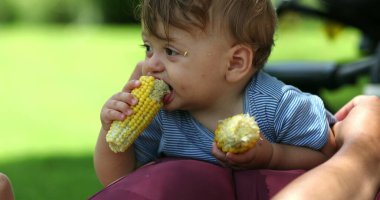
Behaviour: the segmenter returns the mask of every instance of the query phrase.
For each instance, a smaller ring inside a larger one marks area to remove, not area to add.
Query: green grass
[[[129,77],[137,61],[142,58],[143,49],[139,47],[140,39],[138,27],[108,27],[44,26],[40,27],[20,26],[3,26],[0,30],[0,89],[1,93],[0,108],[0,122],[1,126],[0,139],[0,170],[8,174],[13,182],[17,199],[83,199],[99,190],[100,185],[96,179],[92,164],[92,153],[100,126],[99,119],[99,112],[106,99],[115,92],[120,90]],[[67,198],[63,194],[68,195],[73,198]]]
[[[95,173],[92,166],[92,159],[90,155],[81,155],[78,151],[77,155],[54,155],[41,157],[36,155],[32,156],[27,154],[24,158],[6,162],[2,162],[0,166],[1,171],[7,173],[13,182],[16,199],[86,199],[97,191],[102,188],[94,174]]]
[[[1,126],[0,137],[0,171],[8,174],[12,181],[17,199],[84,199],[98,191],[101,187],[96,178],[92,163],[92,154],[100,126],[99,119],[99,112],[103,104],[110,95],[120,90],[129,77],[137,61],[143,58],[143,49],[138,46],[141,44],[138,26],[107,27],[97,26],[49,26],[1,25],[0,30],[0,122]],[[334,42],[324,38],[319,22],[313,22],[308,24],[281,27],[276,37],[277,44],[269,61],[294,60],[347,60],[357,56],[356,48],[357,32],[347,29]],[[334,91],[324,91],[325,98],[337,108],[353,96],[361,92],[361,84]]]

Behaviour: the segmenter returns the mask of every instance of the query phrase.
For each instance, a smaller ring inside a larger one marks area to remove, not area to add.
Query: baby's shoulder
[[[257,97],[263,97],[272,99],[276,101],[280,101],[284,96],[285,94],[290,93],[298,94],[302,94],[302,91],[301,91],[297,88],[293,86],[285,84],[285,83],[273,76],[272,76],[261,70],[257,72],[257,73],[252,79],[247,88],[249,94],[251,94]]]

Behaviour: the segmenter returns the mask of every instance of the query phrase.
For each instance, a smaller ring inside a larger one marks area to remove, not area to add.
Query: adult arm
[[[274,199],[369,199],[373,200],[380,186],[380,155],[378,151],[380,144],[380,98],[369,96],[360,96],[355,98],[343,107],[336,115],[337,119],[340,120],[334,127],[334,132],[336,135],[337,144],[340,148],[336,154],[330,159],[321,165],[309,171],[292,182],[275,196]]]

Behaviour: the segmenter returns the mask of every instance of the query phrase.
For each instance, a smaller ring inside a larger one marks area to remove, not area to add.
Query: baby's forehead
[[[150,27],[148,28],[143,26],[142,29],[142,37],[154,37],[161,40],[165,40],[169,42],[174,41],[178,41],[185,37],[190,37],[197,38],[201,36],[204,36],[208,34],[205,30],[203,30],[198,27],[189,25],[187,28],[180,27],[176,27],[173,25],[166,25],[166,26],[161,22],[157,22],[156,26],[154,27]]]

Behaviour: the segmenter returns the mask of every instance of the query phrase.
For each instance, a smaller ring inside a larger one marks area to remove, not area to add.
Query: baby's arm
[[[134,170],[135,166],[134,150],[132,145],[126,152],[120,153],[116,153],[112,152],[108,146],[105,138],[107,133],[110,128],[112,121],[117,120],[122,120],[128,115],[132,114],[131,106],[137,103],[137,100],[131,95],[130,91],[140,85],[140,82],[136,81],[129,81],[125,86],[122,91],[112,96],[104,105],[102,109],[100,114],[102,126],[100,131],[95,150],[94,157],[94,162],[95,170],[99,180],[104,186],[108,185],[119,178],[129,173]]]
[[[322,163],[328,159],[332,155],[327,155],[320,151],[316,151],[309,148],[275,143],[271,143],[262,136],[263,139],[258,141],[258,142],[254,148],[252,148],[246,152],[239,154],[228,153],[226,154],[221,151],[214,144],[213,147],[212,152],[216,158],[226,165],[231,166],[236,168],[247,169],[260,169],[264,168],[271,169],[310,169]]]
[[[319,151],[304,147],[294,146],[282,144],[273,144],[274,152],[270,163],[269,168],[276,169],[310,169],[322,163],[328,159],[333,156],[336,151],[336,146],[334,137],[333,133],[330,128],[328,133],[329,133],[327,141],[325,145]]]
[[[311,148],[293,146],[281,144],[273,144],[274,151],[271,162],[268,168],[277,169],[288,169],[286,168],[295,169],[299,168],[304,169],[310,169],[322,163],[328,159],[333,156],[336,151],[335,139],[333,133],[330,128],[328,131],[328,138],[326,144],[318,151],[310,149]]]

